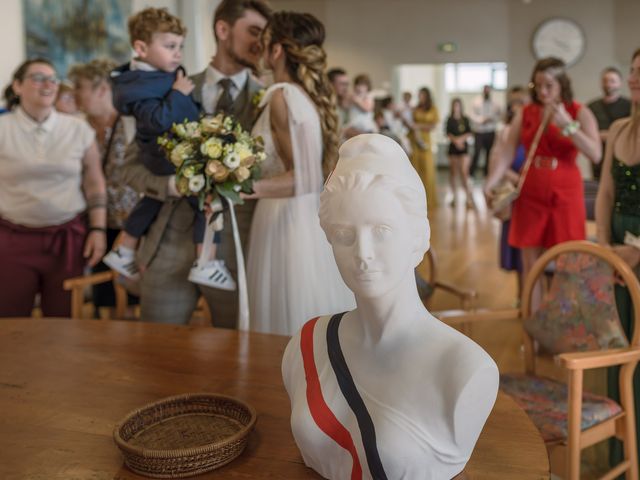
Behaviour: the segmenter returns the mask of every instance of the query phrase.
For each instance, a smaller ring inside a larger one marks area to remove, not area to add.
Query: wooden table
[[[218,479],[254,478],[285,479],[320,479],[318,475],[304,466],[289,428],[289,401],[281,381],[280,362],[288,337],[212,329],[130,322],[52,319],[0,319],[0,475],[1,479],[64,480],[144,479],[127,470],[112,439],[114,425],[131,410],[166,396],[190,392],[215,392],[235,396],[253,405],[258,413],[258,421],[246,451],[228,466],[196,478]],[[465,472],[467,479],[547,479],[549,469],[546,451],[540,436],[524,412],[507,396],[500,394]]]

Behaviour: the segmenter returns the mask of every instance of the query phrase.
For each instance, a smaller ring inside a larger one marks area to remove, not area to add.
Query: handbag
[[[494,216],[502,221],[509,220],[511,216],[512,204],[519,196],[531,164],[534,158],[542,135],[551,117],[551,110],[545,109],[542,119],[528,153],[527,158],[517,184],[514,186],[508,179],[504,178],[492,191],[494,198],[491,205],[491,210]]]
[[[512,204],[518,196],[518,192],[515,185],[510,181],[505,178],[493,189],[494,198],[491,207],[492,212],[494,216],[503,222],[509,220],[511,216]]]

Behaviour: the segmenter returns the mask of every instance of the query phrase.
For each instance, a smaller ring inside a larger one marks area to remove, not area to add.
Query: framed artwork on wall
[[[87,62],[95,58],[110,58],[122,64],[129,59],[131,50],[128,42],[127,19],[131,12],[131,0],[23,0],[23,9],[25,25],[27,58],[44,57],[52,61],[60,77],[64,78],[69,67],[74,64]]]

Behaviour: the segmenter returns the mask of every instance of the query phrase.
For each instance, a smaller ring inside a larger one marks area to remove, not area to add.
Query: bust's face
[[[330,221],[327,226],[327,235],[331,243],[338,268],[345,283],[357,296],[368,298],[379,297],[395,290],[414,268],[413,262],[418,241],[410,224],[411,220],[398,199],[390,192],[383,188],[375,187],[363,191],[335,192],[330,201]]]

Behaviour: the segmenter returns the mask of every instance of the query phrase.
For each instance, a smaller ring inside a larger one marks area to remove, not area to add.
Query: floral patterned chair
[[[623,281],[628,288],[634,305],[635,318],[640,318],[640,283],[626,263],[608,249],[587,241],[571,241],[552,247],[536,262],[525,280],[519,316],[523,320],[524,332],[525,373],[501,375],[501,388],[515,400],[528,414],[541,433],[549,453],[552,472],[568,480],[578,480],[580,476],[580,456],[583,449],[614,436],[622,440],[624,445],[624,461],[615,467],[603,478],[612,479],[626,472],[629,479],[638,480],[638,469],[633,388],[633,374],[640,357],[640,329],[634,329],[633,338],[627,339],[618,318],[613,289],[614,281]],[[620,376],[620,402],[584,391],[583,376],[585,370],[608,367],[621,365]],[[555,355],[556,362],[568,372],[567,384],[536,375],[536,353],[539,349]],[[531,314],[531,295],[533,287],[551,261],[556,263],[554,276],[540,308]]]
[[[452,325],[519,318],[523,322],[525,373],[501,374],[500,388],[512,397],[526,411],[544,439],[549,454],[552,473],[568,480],[579,480],[581,450],[614,436],[622,440],[624,445],[624,461],[601,478],[611,480],[626,472],[626,479],[638,480],[638,468],[633,387],[633,375],[640,356],[640,328],[636,328],[631,339],[626,338],[618,317],[613,292],[614,279],[627,285],[632,299],[635,318],[640,318],[640,283],[628,265],[608,249],[587,241],[573,241],[557,245],[543,254],[525,280],[520,308],[500,310],[477,309],[465,312],[454,312],[438,318]],[[583,371],[621,365],[619,401],[583,390]],[[531,313],[531,295],[534,286],[550,262],[555,262],[554,274],[541,306],[535,313]],[[544,368],[544,363],[536,360],[537,352],[553,354],[556,362],[568,376],[568,384],[541,375],[536,367]]]

